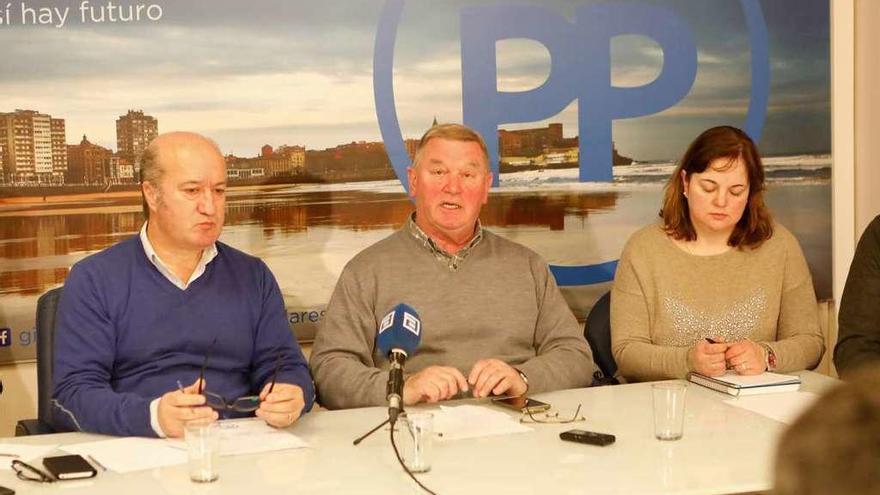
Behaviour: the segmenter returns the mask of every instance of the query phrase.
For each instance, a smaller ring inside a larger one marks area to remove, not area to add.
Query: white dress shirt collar
[[[206,271],[206,267],[218,254],[216,243],[212,243],[209,247],[203,250],[199,261],[189,280],[185,282],[172,271],[167,266],[159,257],[148,238],[147,233],[147,226],[148,222],[144,222],[139,234],[146,256],[164,277],[181,290],[185,290]]]

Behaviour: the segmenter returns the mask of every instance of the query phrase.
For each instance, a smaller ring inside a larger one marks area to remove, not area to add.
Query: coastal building
[[[116,121],[117,149],[118,154],[134,165],[136,176],[139,172],[138,158],[151,140],[158,136],[158,122],[156,118],[145,114],[142,110],[130,110],[124,115],[119,117]]]
[[[571,139],[566,140],[563,136],[563,125],[559,123],[551,123],[545,128],[535,128],[516,130],[499,129],[498,134],[500,156],[536,156],[545,152],[547,148],[566,148],[572,146]]]
[[[251,158],[240,158],[231,155],[227,157],[227,176],[231,179],[244,179],[268,177],[291,177],[303,173],[305,165],[305,147],[299,146],[282,145],[277,150],[268,144],[261,147],[260,156]]]
[[[139,177],[135,179],[134,172],[134,166],[128,159],[116,153],[110,157],[110,165],[111,181],[118,183],[133,183],[139,181]]]
[[[65,121],[31,110],[22,110],[18,109],[13,112],[0,113],[0,160],[4,182],[16,184],[63,184],[67,166]]]
[[[112,151],[92,143],[84,135],[79,145],[68,145],[67,149],[69,164],[67,174],[67,183],[74,184],[86,184],[91,185],[108,183],[112,177],[111,166]]]

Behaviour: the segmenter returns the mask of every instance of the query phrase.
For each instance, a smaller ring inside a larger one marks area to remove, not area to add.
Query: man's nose
[[[461,188],[461,178],[456,174],[449,174],[444,188],[445,192],[455,193],[459,192]]]
[[[199,202],[199,211],[206,215],[214,215],[217,210],[217,205],[216,203],[217,199],[214,194],[213,190],[207,188],[204,193],[200,195]]]

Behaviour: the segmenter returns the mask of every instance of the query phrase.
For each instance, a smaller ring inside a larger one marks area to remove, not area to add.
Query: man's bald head
[[[165,172],[165,167],[172,161],[185,160],[187,155],[195,151],[202,151],[209,150],[214,152],[222,159],[222,152],[214,141],[197,133],[178,131],[162,134],[153,139],[141,155],[139,159],[140,167],[140,179],[142,186],[145,181],[151,183],[157,190],[161,190],[161,181]],[[143,212],[146,218],[149,219],[149,207],[145,197],[143,203]]]

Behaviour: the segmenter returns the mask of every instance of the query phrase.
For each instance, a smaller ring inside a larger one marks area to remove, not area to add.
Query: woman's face
[[[711,162],[703,173],[692,173],[688,179],[684,170],[680,173],[688,203],[690,219],[698,236],[703,235],[725,233],[729,236],[742,216],[748,202],[749,188],[747,169],[741,157],[731,163],[728,158],[719,158]]]

